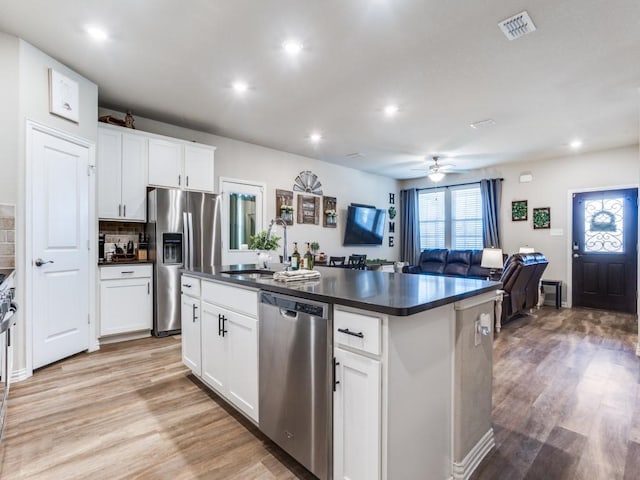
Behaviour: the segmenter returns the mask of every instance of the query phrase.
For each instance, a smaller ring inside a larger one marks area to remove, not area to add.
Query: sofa
[[[444,275],[486,279],[490,273],[490,269],[481,267],[482,255],[482,250],[460,250],[438,249],[425,249],[421,254],[417,265],[411,265],[403,267],[403,273]]]
[[[496,320],[496,329],[500,332],[501,324],[521,313],[533,308],[538,304],[539,286],[542,275],[548,264],[546,257],[541,253],[533,253],[523,254],[517,253],[506,258],[500,280],[503,285],[503,294],[502,311]],[[482,250],[466,250],[426,249],[421,253],[418,265],[411,265],[403,267],[403,273],[455,276],[486,279],[489,275],[489,269],[481,267]]]

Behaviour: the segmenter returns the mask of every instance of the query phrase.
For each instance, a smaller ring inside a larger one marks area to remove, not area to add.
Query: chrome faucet
[[[280,217],[276,217],[271,220],[267,233],[267,241],[270,237],[272,228],[275,224],[279,224],[283,226],[283,238],[284,242],[283,251],[283,262],[286,270],[289,263],[287,252],[287,223]]]

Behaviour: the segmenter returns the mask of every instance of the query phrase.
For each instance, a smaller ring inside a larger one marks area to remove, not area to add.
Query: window
[[[418,210],[419,208],[420,246],[421,250],[428,248],[475,249],[483,249],[482,214],[482,206],[480,188],[479,184],[456,187],[448,187],[424,190],[419,193]]]

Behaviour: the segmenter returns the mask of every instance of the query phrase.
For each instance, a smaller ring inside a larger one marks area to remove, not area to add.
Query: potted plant
[[[271,260],[271,256],[270,252],[279,248],[280,237],[274,235],[268,236],[268,231],[262,231],[250,237],[249,246],[250,249],[258,251],[258,265],[262,268],[268,268]]]
[[[327,223],[328,224],[335,224],[336,222],[337,213],[335,209],[326,209],[325,212]]]
[[[310,243],[310,248],[311,250],[314,254],[317,253],[320,247],[319,243],[315,241]]]

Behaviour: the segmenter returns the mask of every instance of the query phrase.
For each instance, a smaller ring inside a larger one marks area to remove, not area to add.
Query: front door
[[[88,163],[89,153],[87,148],[55,136],[33,129],[31,136],[30,150],[32,170],[31,180],[32,192],[32,269],[33,367],[38,368],[81,351],[87,350],[89,345],[88,324],[89,271],[88,230],[89,209],[88,204]]]
[[[573,289],[572,302],[574,306],[580,306],[633,313],[637,311],[637,260],[638,220],[638,189],[598,191],[573,194],[573,226],[572,249],[573,265],[572,269]]]

